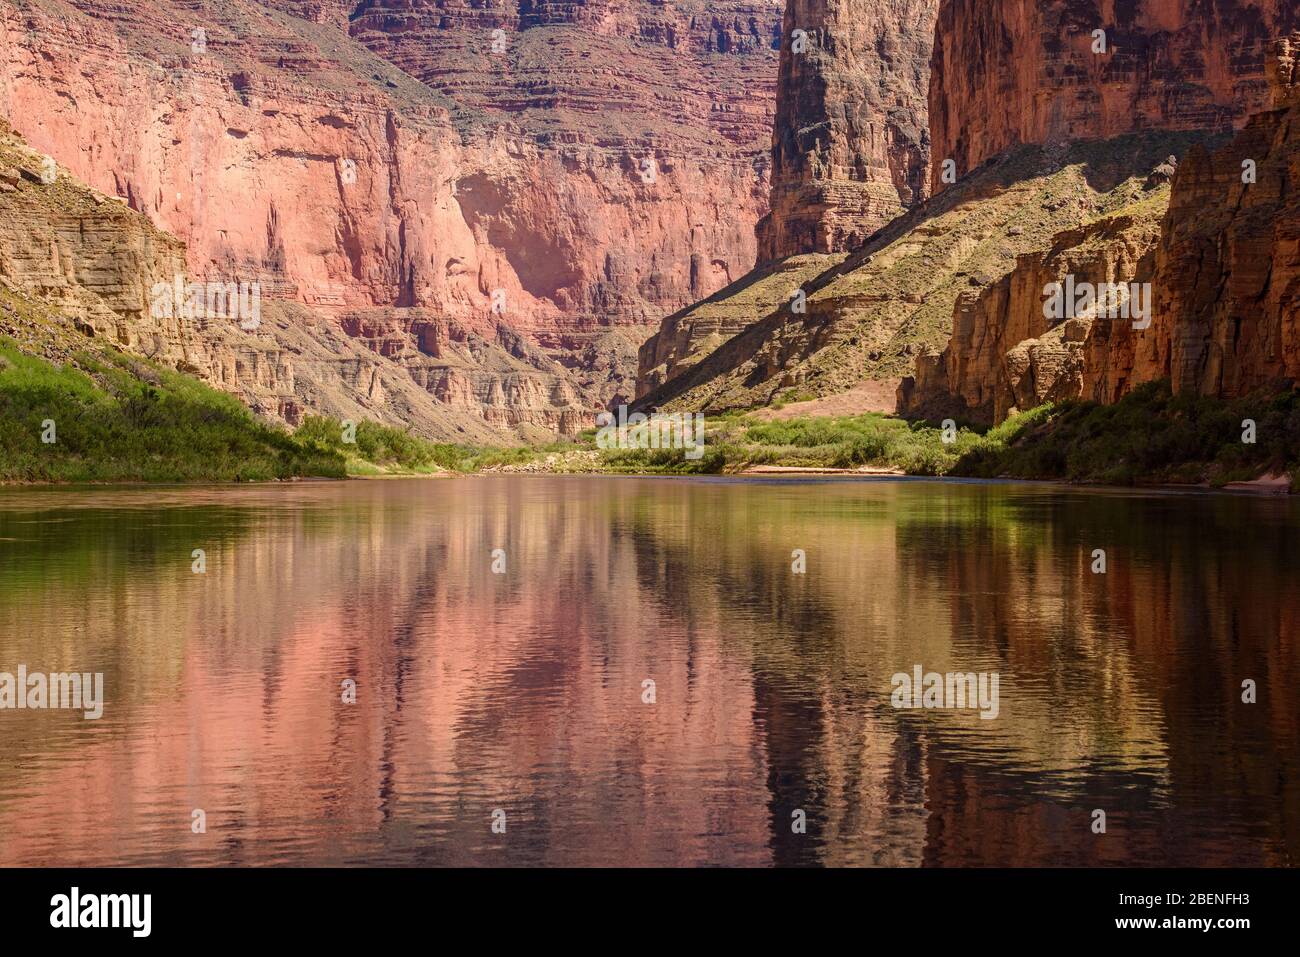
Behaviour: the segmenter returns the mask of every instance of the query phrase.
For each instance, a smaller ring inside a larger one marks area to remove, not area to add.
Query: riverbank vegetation
[[[745,412],[706,418],[704,448],[598,448],[594,428],[571,440],[526,447],[482,447],[431,443],[402,429],[362,420],[354,425],[330,417],[308,416],[294,432],[259,419],[236,400],[189,377],[119,353],[78,356],[75,365],[57,366],[0,341],[0,482],[251,481],[312,477],[498,473],[718,474],[774,469],[1053,480],[1114,485],[1201,484],[1213,486],[1300,473],[1300,399],[1294,392],[1228,402],[1196,396],[1173,396],[1165,383],[1147,384],[1112,406],[1073,402],[1028,410],[989,430],[943,428],[875,413],[776,420]]]
[[[192,378],[116,352],[77,355],[76,366],[52,364],[0,340],[0,482],[127,482],[255,481],[307,476],[342,477],[346,474],[344,457],[298,442],[292,435],[259,420],[235,398],[212,389]]]
[[[570,446],[512,450],[502,457],[464,455],[449,467],[465,470],[685,474],[737,473],[765,467],[845,471],[890,471],[909,475],[1052,480],[1103,485],[1201,485],[1217,487],[1273,476],[1300,476],[1300,395],[1290,392],[1226,401],[1198,396],[1174,396],[1165,382],[1146,384],[1111,406],[1082,401],[1047,405],[1015,415],[993,429],[979,430],[963,427],[946,433],[942,428],[873,413],[842,417],[765,420],[753,414],[732,414],[707,420],[704,452],[689,458],[684,449],[595,449],[595,431],[586,433]]]
[[[1300,393],[1261,394],[1229,402],[1192,394],[1174,396],[1166,382],[1145,384],[1111,406],[1077,401],[1039,408],[1016,417],[991,432],[953,466],[953,475],[1045,479],[1113,485],[1168,484],[1205,484],[1216,487],[1235,482],[1249,482],[1264,476],[1300,475]]]

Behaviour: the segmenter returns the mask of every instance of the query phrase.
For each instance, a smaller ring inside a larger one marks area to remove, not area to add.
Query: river
[[[0,489],[0,672],[102,674],[102,717],[52,707],[0,709],[0,865],[192,864],[587,865],[1271,865],[1300,863],[1300,505],[1288,498],[1073,489],[1052,485],[890,479],[854,480],[516,476],[216,487]],[[924,673],[997,676],[997,707],[897,707],[898,677]]]

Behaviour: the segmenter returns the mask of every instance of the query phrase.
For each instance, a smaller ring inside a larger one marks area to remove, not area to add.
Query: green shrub
[[[239,481],[280,479],[306,475],[340,477],[345,474],[343,456],[324,450],[302,446],[286,431],[257,420],[241,403],[188,377],[141,360],[113,353],[78,356],[79,368],[59,367],[21,352],[12,343],[0,340],[0,481]],[[42,443],[43,422],[53,420],[56,442]]]

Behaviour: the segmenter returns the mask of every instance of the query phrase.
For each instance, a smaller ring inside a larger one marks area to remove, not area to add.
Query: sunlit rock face
[[[775,122],[772,140],[772,212],[759,226],[760,259],[771,260],[806,253],[834,253],[854,249],[879,228],[928,194],[929,139],[927,113],[929,65],[938,0],[790,0],[786,7]]]
[[[345,310],[419,309],[493,341],[502,327],[528,338],[560,380],[499,389],[524,403],[506,417],[563,429],[631,390],[636,348],[651,322],[716,290],[751,267],[756,257],[754,225],[767,209],[770,136],[782,8],[777,0],[657,3],[457,5],[279,0],[186,3],[57,1],[8,4],[0,11],[0,107],[31,143],[97,189],[118,197],[185,242],[190,272],[258,280],[269,299],[291,301],[332,322]],[[417,340],[387,354],[390,362],[423,361]],[[572,390],[576,404],[539,408],[526,396],[563,396]]]
[[[1044,308],[1044,290],[1068,282],[1130,286],[1134,282],[1150,282],[1168,189],[1145,202],[1133,204],[1116,214],[1054,236],[1050,247],[1019,256],[1010,274],[976,294],[959,299],[954,311],[952,340],[940,353],[919,355],[915,377],[903,388],[900,405],[905,414],[936,419],[950,416],[987,425],[1001,422],[1011,414],[1052,402],[1085,396],[1106,366],[1114,323],[1090,311],[1075,316],[1054,318]]]

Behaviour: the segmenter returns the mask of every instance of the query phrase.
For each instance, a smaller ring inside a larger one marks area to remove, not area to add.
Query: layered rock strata
[[[1105,305],[1051,314],[1048,290],[1059,285],[1063,291],[1087,284],[1094,288],[1131,288],[1132,283],[1151,283],[1162,217],[1170,194],[1166,185],[1147,193],[1135,182],[1129,185],[1134,202],[1120,211],[1055,235],[1050,248],[1020,255],[1012,271],[983,290],[959,297],[954,309],[952,337],[942,351],[918,355],[915,375],[904,379],[899,390],[898,410],[905,415],[992,425],[1019,411],[1085,394],[1085,378],[1091,380],[1099,344],[1125,334],[1124,319],[1108,315]]]
[[[760,260],[768,261],[799,254],[847,252],[860,246],[871,234],[928,195],[929,138],[927,112],[930,55],[939,0],[896,0],[868,3],[857,0],[792,0],[786,5],[776,111],[772,137],[771,212],[759,225]]]
[[[1267,50],[1276,38],[1300,26],[1300,9],[1290,0],[1130,0],[1124,3],[1098,0],[944,0],[937,20],[931,78],[932,187],[944,190],[943,161],[953,160],[956,175],[965,176],[984,162],[1020,144],[1053,144],[1155,129],[1226,133],[1270,104],[1264,72]]]
[[[742,276],[755,260],[753,225],[766,209],[769,130],[779,42],[779,4],[768,2],[457,5],[230,0],[226,2],[16,0],[0,8],[0,107],[37,148],[107,195],[118,197],[185,242],[189,274],[259,282],[268,300],[295,304],[339,327],[348,310],[414,309],[474,331],[486,340],[522,333],[568,378],[578,408],[589,413],[632,392],[636,346],[650,323]]]

